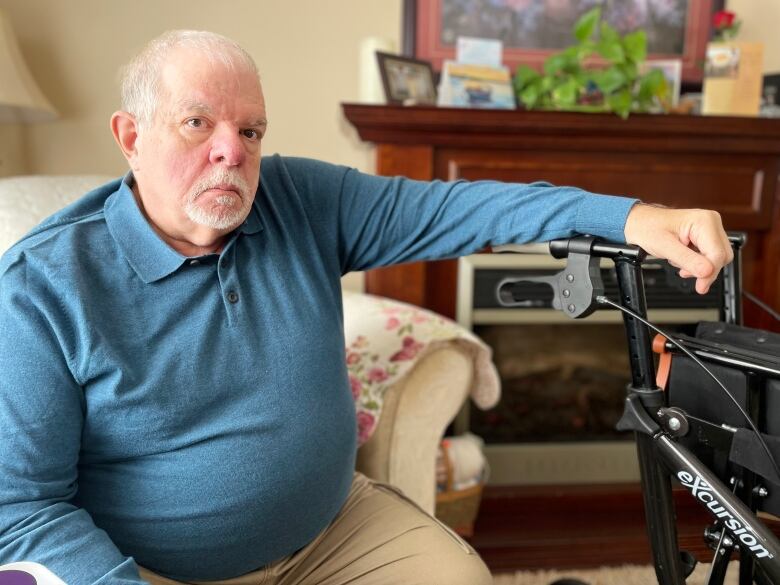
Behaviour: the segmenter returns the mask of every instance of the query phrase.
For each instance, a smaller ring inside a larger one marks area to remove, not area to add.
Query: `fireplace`
[[[622,413],[626,385],[630,379],[628,356],[622,319],[616,310],[601,310],[584,320],[572,320],[550,306],[550,295],[543,291],[533,291],[526,307],[507,309],[497,305],[494,288],[505,277],[546,275],[559,271],[564,263],[548,255],[544,246],[523,247],[528,254],[479,254],[460,259],[457,298],[457,319],[491,345],[502,382],[502,399],[497,407],[485,412],[465,407],[455,423],[455,432],[471,432],[485,439],[485,451],[491,468],[490,483],[516,485],[632,482],[640,479],[632,436],[614,429]],[[672,330],[686,329],[698,321],[718,319],[719,286],[702,298],[677,287],[684,287],[660,262],[644,268],[650,320]],[[608,297],[616,298],[616,284],[611,266],[604,262],[601,269]]]
[[[504,397],[498,407],[486,412],[474,411],[470,418],[471,430],[492,444],[568,442],[575,441],[608,441],[625,439],[625,435],[613,429],[621,414],[628,369],[628,362],[622,326],[603,324],[573,326],[568,324],[530,324],[526,325],[482,325],[474,328],[475,332],[493,348],[495,362],[501,375]]]

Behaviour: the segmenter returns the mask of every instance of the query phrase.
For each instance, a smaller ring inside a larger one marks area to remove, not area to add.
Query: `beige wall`
[[[143,42],[169,28],[207,28],[237,39],[257,58],[264,79],[271,124],[264,151],[315,157],[351,165],[369,171],[373,169],[372,150],[359,141],[341,115],[339,103],[358,99],[360,41],[367,37],[380,37],[400,45],[401,0],[132,0],[0,0],[0,6],[11,20],[32,73],[62,116],[57,122],[22,128],[0,127],[0,159],[6,161],[1,173],[122,173],[125,166],[109,134],[107,120],[117,104],[116,70]],[[780,0],[728,0],[728,7],[738,13],[744,22],[740,39],[765,42],[765,71],[780,71],[780,37],[775,29],[780,19]]]
[[[401,0],[137,0],[0,0],[0,6],[12,23],[29,66],[41,89],[62,115],[57,122],[25,127],[22,141],[24,158],[6,159],[16,173],[124,173],[125,164],[109,133],[108,118],[118,105],[116,71],[145,41],[170,28],[210,29],[239,41],[257,60],[264,81],[270,124],[263,151],[313,157],[373,170],[372,149],[362,144],[342,117],[339,103],[358,100],[359,48],[362,38],[373,36],[399,42],[401,26]],[[19,143],[18,132],[0,127],[0,152]]]
[[[734,11],[743,22],[740,31],[739,40],[763,42],[765,46],[764,59],[764,72],[780,73],[780,34],[777,29],[780,24],[780,0],[727,0],[728,9]]]

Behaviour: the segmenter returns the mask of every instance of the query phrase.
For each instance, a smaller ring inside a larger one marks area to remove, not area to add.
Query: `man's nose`
[[[212,142],[210,154],[210,161],[213,163],[221,163],[230,166],[237,166],[243,161],[244,155],[244,148],[242,140],[238,130],[234,128],[223,127],[216,129],[212,137]]]

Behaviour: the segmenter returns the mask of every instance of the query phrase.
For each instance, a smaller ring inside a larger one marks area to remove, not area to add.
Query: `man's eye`
[[[198,118],[190,118],[192,119],[188,119],[186,123],[189,127],[194,128],[199,128],[203,127],[204,123],[202,119]]]
[[[252,140],[256,140],[260,138],[260,134],[256,130],[252,129],[243,129],[242,132],[243,136]]]

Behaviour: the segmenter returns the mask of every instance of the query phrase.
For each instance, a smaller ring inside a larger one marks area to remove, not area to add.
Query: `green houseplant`
[[[668,108],[670,91],[662,71],[654,69],[642,74],[639,67],[646,60],[647,44],[645,31],[639,30],[621,36],[617,30],[602,19],[601,9],[597,7],[584,14],[574,25],[573,34],[577,43],[547,58],[541,73],[526,65],[518,66],[513,82],[518,101],[528,109],[547,109],[598,112],[613,112],[624,118],[631,112],[644,112]],[[591,68],[588,61],[599,55],[606,65]]]

